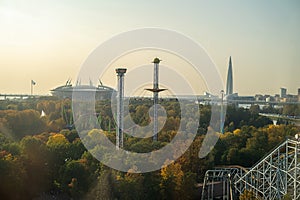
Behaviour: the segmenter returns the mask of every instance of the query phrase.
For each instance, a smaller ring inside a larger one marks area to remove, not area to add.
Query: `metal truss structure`
[[[206,171],[202,190],[202,194],[201,199],[203,200],[219,198],[226,200],[233,199],[236,195],[236,191],[234,191],[232,185],[233,185],[233,181],[236,180],[240,179],[248,170],[242,167],[238,166],[226,166],[228,167],[221,168],[217,168],[213,170],[210,170]]]
[[[208,170],[205,175],[202,191],[202,200],[219,199],[227,200],[231,199],[235,199],[246,190],[251,191],[255,196],[258,199],[278,200],[287,194],[295,200],[300,199],[300,141],[288,139],[264,157],[251,168],[249,170],[239,166],[229,166],[222,168],[217,168],[213,170]]]

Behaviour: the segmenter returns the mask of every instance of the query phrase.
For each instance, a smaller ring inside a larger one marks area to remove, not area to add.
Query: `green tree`
[[[282,113],[284,115],[295,116],[299,116],[300,114],[300,105],[296,104],[291,104],[289,105],[284,105]]]
[[[65,191],[69,193],[73,198],[77,199],[81,199],[84,193],[88,191],[90,184],[91,184],[90,175],[85,165],[85,160],[70,160],[65,163],[60,169],[59,176],[60,187]]]
[[[143,186],[144,178],[142,174],[136,173],[127,173],[123,176],[118,176],[117,179],[117,190],[118,190],[117,194],[117,198],[120,199],[128,200],[135,199],[143,199],[144,197],[144,190]]]
[[[71,159],[69,150],[70,144],[68,140],[66,139],[64,135],[60,134],[52,134],[49,138],[46,144],[48,151],[49,149],[50,156],[49,161],[50,175],[52,180],[50,181],[53,183],[53,187],[59,189],[61,186],[59,180],[60,176],[59,173],[60,169],[65,163]],[[71,181],[71,180],[72,179],[68,180]]]
[[[259,114],[260,110],[260,109],[259,105],[251,105],[249,110],[252,115],[254,115]]]
[[[26,191],[27,182],[25,181],[27,177],[26,171],[23,166],[23,162],[19,156],[14,156],[8,152],[4,151],[0,151],[0,181],[1,179],[0,188],[0,195],[1,199],[12,199],[19,200],[26,199],[31,197]]]
[[[49,176],[50,172],[49,165],[48,161],[50,157],[50,154],[47,149],[45,143],[35,137],[30,136],[26,136],[21,140],[20,144],[22,148],[22,156],[24,168],[27,175],[25,181],[30,183],[29,187],[25,187],[27,193],[33,197],[41,193],[50,189],[51,185],[51,180]]]
[[[88,200],[92,199],[97,200],[103,200],[103,199],[107,200],[114,199],[114,189],[116,186],[113,179],[112,174],[110,168],[109,170],[105,169],[106,170],[101,171],[101,173],[95,184],[91,187],[89,192],[87,194],[84,199]]]
[[[183,178],[184,174],[179,163],[176,163],[174,162],[163,168],[161,170],[161,181],[160,185],[161,189],[161,192],[163,199],[179,199],[180,197],[180,192],[183,181]]]
[[[282,199],[283,200],[292,200],[293,199],[290,194],[285,194]]]
[[[194,199],[198,191],[197,192],[195,185],[196,187],[196,174],[188,171],[184,172],[184,173],[182,185],[180,190],[180,194],[181,198],[179,199],[184,199],[188,200],[190,199]]]
[[[144,199],[149,200],[154,200],[161,199],[160,188],[160,183],[161,179],[159,171],[153,171],[155,172],[144,173],[143,176],[144,176],[143,183],[144,195]]]
[[[6,122],[6,126],[11,133],[14,138],[19,140],[20,139],[26,135],[32,135],[40,133],[46,130],[46,122],[42,119],[40,117],[40,113],[34,110],[25,110],[21,111],[11,110],[7,110],[5,111],[0,111],[0,119],[1,117],[5,118]]]

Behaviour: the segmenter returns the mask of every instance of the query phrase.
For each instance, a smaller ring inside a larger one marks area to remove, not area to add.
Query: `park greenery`
[[[246,167],[250,167],[277,145],[286,139],[300,132],[300,128],[283,121],[275,125],[266,117],[259,115],[260,112],[277,113],[289,115],[299,115],[299,107],[287,106],[280,108],[266,107],[261,109],[255,104],[249,109],[239,108],[233,105],[228,105],[225,121],[224,134],[219,133],[220,138],[214,149],[205,158],[199,159],[198,153],[208,128],[211,114],[211,105],[199,105],[200,117],[197,134],[191,146],[181,157],[168,166],[164,166],[159,170],[147,173],[130,173],[136,169],[131,169],[127,172],[122,172],[111,169],[99,162],[87,151],[73,125],[72,112],[72,101],[68,99],[62,100],[51,98],[16,100],[1,100],[0,106],[0,199],[117,199],[192,199],[199,198],[200,194],[198,183],[202,182],[206,170],[216,166],[231,165],[240,165]],[[189,129],[196,124],[189,124],[189,119],[180,119],[180,107],[177,100],[161,101],[167,113],[166,123],[158,137],[159,142],[152,142],[151,138],[147,139],[138,139],[126,135],[124,141],[124,148],[131,151],[140,152],[147,152],[160,148],[171,141],[179,127],[180,120],[186,120],[185,132],[189,133]],[[109,101],[96,102],[95,108],[102,130],[88,130],[88,135],[103,134],[115,143],[115,124]],[[129,106],[130,116],[134,122],[142,126],[147,125],[150,120],[148,111],[151,106],[151,101],[131,100]],[[47,115],[41,116],[42,111]],[[242,198],[250,194],[246,193]]]

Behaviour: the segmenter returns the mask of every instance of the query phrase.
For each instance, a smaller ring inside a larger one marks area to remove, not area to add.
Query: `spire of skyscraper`
[[[233,79],[232,70],[232,66],[231,55],[229,59],[229,64],[227,76],[226,91],[226,95],[230,95],[233,94]]]

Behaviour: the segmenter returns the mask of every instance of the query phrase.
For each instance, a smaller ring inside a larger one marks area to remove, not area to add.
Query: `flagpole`
[[[33,91],[34,93],[33,89],[33,86],[37,83],[35,81],[31,80],[31,96],[33,96]]]
[[[30,83],[31,83],[31,97],[33,94],[33,88],[32,79]]]

